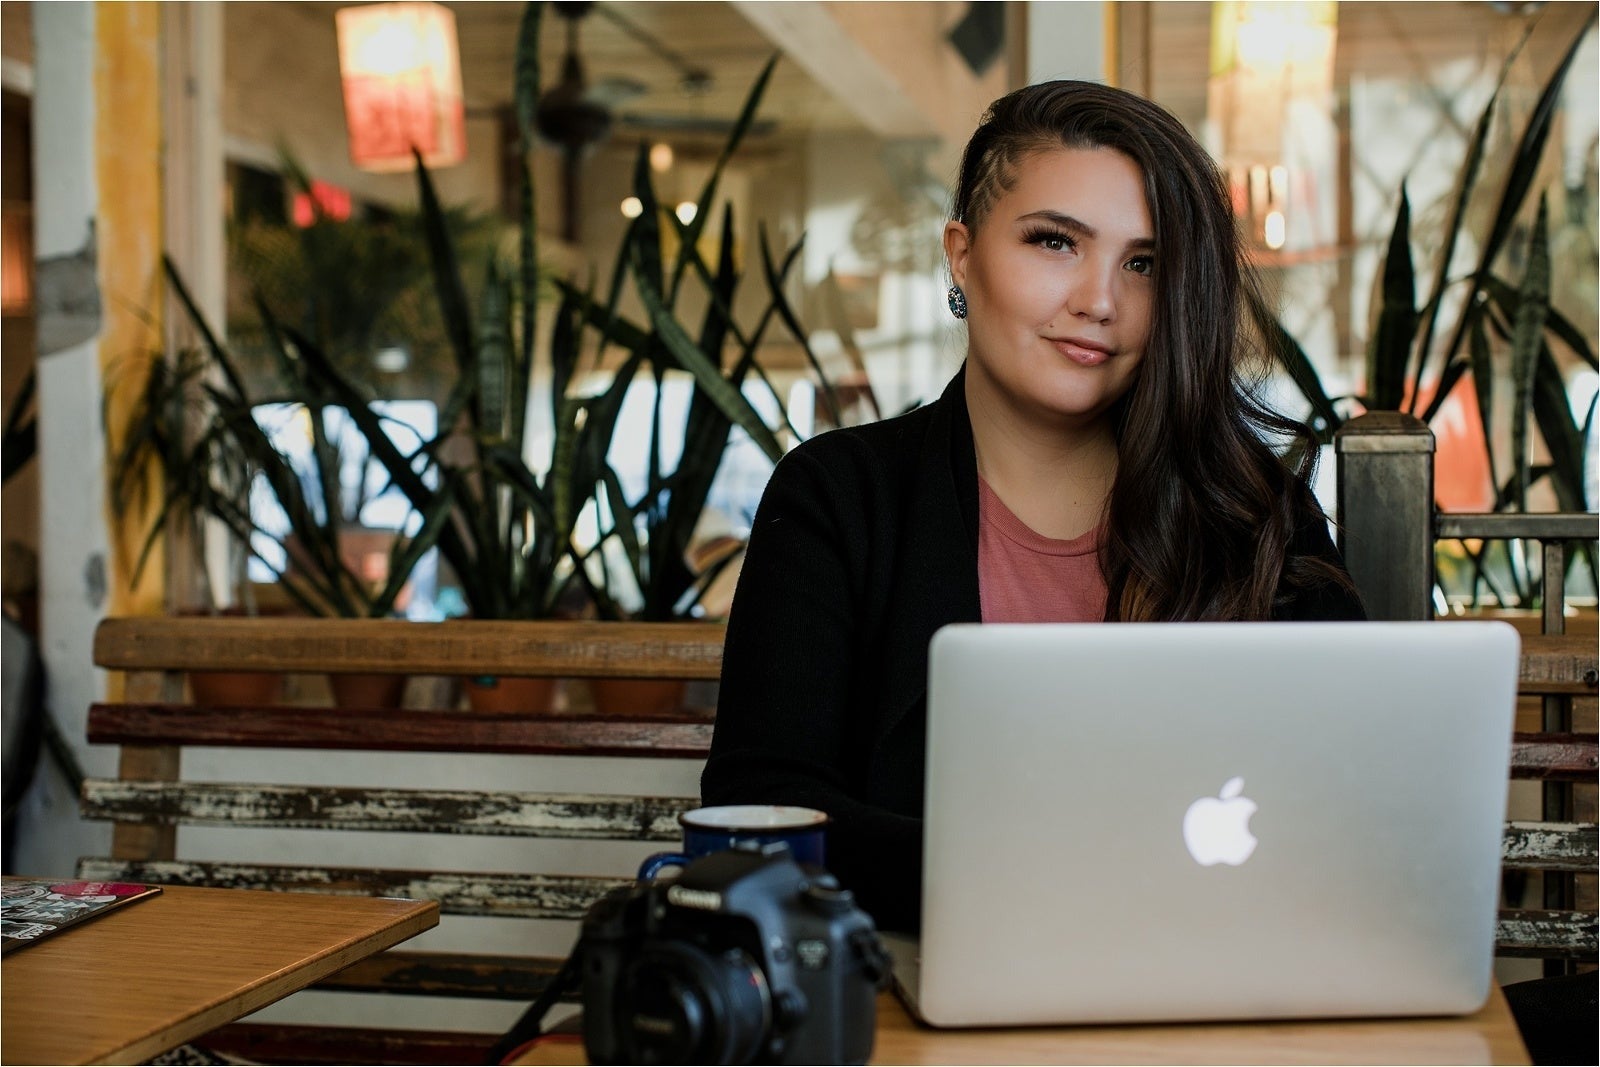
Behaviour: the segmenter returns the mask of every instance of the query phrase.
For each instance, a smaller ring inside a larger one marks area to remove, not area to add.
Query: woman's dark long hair
[[[1054,148],[1110,148],[1139,164],[1154,230],[1155,297],[1144,357],[1131,389],[1111,410],[1118,441],[1119,464],[1108,503],[1100,561],[1108,586],[1107,621],[1240,620],[1271,618],[1281,595],[1320,584],[1349,585],[1347,575],[1324,559],[1292,552],[1297,533],[1325,520],[1308,487],[1317,452],[1311,430],[1257,402],[1244,367],[1254,353],[1244,319],[1256,282],[1243,257],[1225,182],[1208,154],[1167,110],[1131,93],[1082,81],[1054,81],[1020,89],[993,103],[965,149],[952,214],[974,232],[1026,156]],[[1300,463],[1293,470],[1270,449],[1267,439],[1303,441]]]

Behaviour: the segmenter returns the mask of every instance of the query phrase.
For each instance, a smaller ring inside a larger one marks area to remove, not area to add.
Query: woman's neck
[[[1080,424],[1026,417],[980,382],[976,387],[969,370],[966,391],[979,475],[1012,513],[1037,534],[1054,539],[1074,539],[1093,529],[1101,522],[1117,469],[1117,449],[1109,418],[1103,415]]]

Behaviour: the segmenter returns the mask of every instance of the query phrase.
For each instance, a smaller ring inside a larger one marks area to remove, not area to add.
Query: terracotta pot
[[[283,693],[284,675],[264,672],[224,671],[190,671],[189,684],[193,701],[199,705],[213,707],[241,707],[271,705],[277,703]]]
[[[548,713],[552,708],[556,679],[506,676],[494,677],[474,677],[463,680],[469,704],[473,710],[485,712],[515,712]]]
[[[683,707],[687,684],[686,680],[592,678],[588,682],[595,711],[607,715],[652,714],[675,711]]]
[[[343,708],[371,708],[392,709],[400,706],[408,679],[408,675],[395,673],[331,673],[327,675],[335,706]]]

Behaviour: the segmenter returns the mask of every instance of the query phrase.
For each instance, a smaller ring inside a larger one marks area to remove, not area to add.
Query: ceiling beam
[[[876,54],[882,49],[858,24],[846,27],[829,5],[818,2],[765,3],[760,0],[732,0],[731,5],[790,59],[807,72],[816,83],[850,109],[869,130],[885,138],[923,138],[940,134],[937,123],[923,110]],[[868,8],[898,6],[872,4]]]

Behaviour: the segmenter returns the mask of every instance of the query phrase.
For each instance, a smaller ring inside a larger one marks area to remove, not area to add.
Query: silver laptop
[[[930,651],[923,927],[921,943],[895,942],[897,984],[916,1015],[937,1026],[965,1026],[1470,1013],[1488,995],[1520,641],[1515,630],[1501,622],[954,626],[936,633]]]

